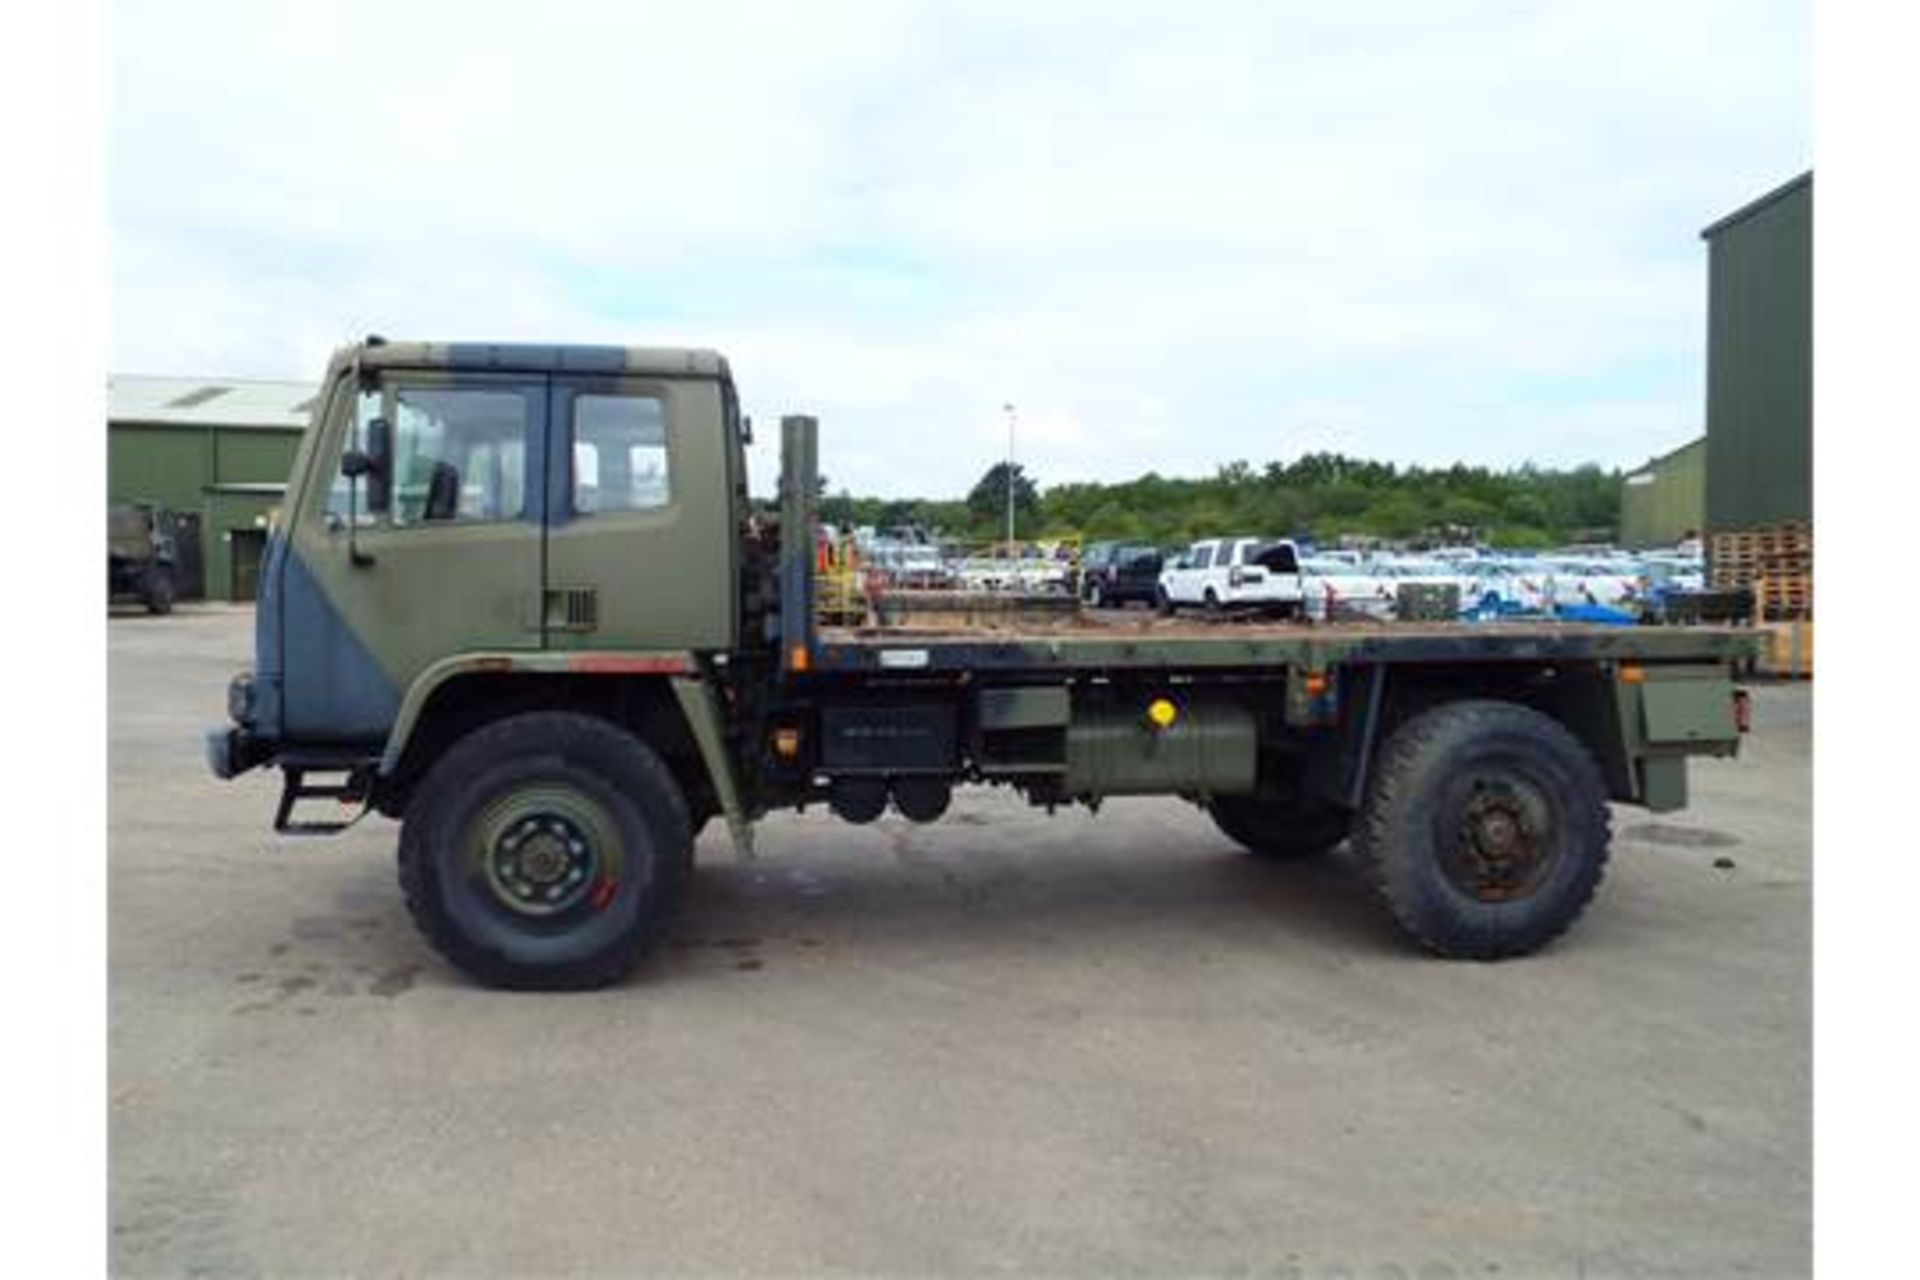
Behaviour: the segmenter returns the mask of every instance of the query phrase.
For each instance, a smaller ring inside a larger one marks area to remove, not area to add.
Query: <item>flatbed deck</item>
[[[1587,623],[1332,623],[1224,621],[1156,617],[1110,623],[1077,618],[961,627],[821,628],[816,639],[813,667],[820,672],[1116,669],[1322,668],[1340,663],[1459,662],[1543,659],[1715,663],[1750,655],[1755,642],[1751,631],[1736,628],[1607,626]]]

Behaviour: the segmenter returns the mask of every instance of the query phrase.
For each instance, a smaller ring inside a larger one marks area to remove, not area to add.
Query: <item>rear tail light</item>
[[[1737,730],[1741,735],[1751,732],[1752,724],[1751,701],[1750,691],[1743,688],[1736,688],[1732,694],[1733,719]]]

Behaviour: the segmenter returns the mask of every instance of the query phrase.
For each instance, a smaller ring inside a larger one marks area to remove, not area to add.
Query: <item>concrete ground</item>
[[[222,716],[224,681],[249,659],[250,613],[191,607],[167,619],[124,614],[111,621],[110,1253],[115,1274],[1112,1273],[1410,1277],[1797,1274],[1810,1268],[1810,688],[1762,687],[1743,759],[1694,765],[1695,807],[1663,818],[1616,810],[1616,861],[1590,913],[1559,946],[1528,960],[1490,966],[1430,961],[1404,946],[1339,857],[1317,867],[1261,865],[1180,801],[1126,801],[1050,819],[1000,792],[966,795],[940,827],[847,827],[814,813],[764,823],[761,861],[743,867],[710,832],[677,938],[627,986],[583,996],[518,996],[475,989],[413,934],[393,881],[394,824],[375,819],[334,840],[277,840],[269,830],[276,780],[260,773],[223,785],[204,772],[197,732]]]

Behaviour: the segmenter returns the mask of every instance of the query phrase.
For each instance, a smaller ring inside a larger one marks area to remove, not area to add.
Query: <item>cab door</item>
[[[333,478],[324,502],[307,501],[295,515],[283,577],[284,715],[288,737],[300,742],[374,742],[386,737],[404,692],[431,662],[464,652],[539,648],[541,641],[543,471],[548,408],[545,376],[393,369],[365,387],[345,387],[333,397],[319,460]],[[343,450],[367,447],[369,424],[378,417],[390,424],[389,500],[381,510],[369,511],[369,484],[350,485],[339,471]]]
[[[721,384],[715,380],[617,376],[556,376],[552,382],[544,618],[547,648],[706,651],[733,648],[738,594],[730,430]]]

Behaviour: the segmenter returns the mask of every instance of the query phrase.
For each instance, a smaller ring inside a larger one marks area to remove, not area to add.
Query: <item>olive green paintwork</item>
[[[1739,735],[1732,714],[1733,685],[1726,667],[1717,665],[1679,665],[1639,668],[1632,679],[1615,679],[1616,727],[1622,757],[1631,769],[1628,796],[1655,813],[1683,809],[1687,802],[1686,757],[1698,754],[1729,756],[1737,751]]]
[[[1442,628],[1401,626],[1303,627],[1295,625],[1207,626],[1211,633],[1127,634],[1119,627],[1050,630],[870,634],[825,629],[811,664],[816,672],[900,669],[938,672],[991,668],[1007,671],[1274,668],[1325,671],[1345,663],[1431,661],[1462,663],[1572,660],[1730,663],[1758,656],[1759,640],[1750,629],[1682,627],[1620,627],[1591,624],[1545,622],[1449,624]]]
[[[709,674],[691,651],[470,652],[453,655],[430,664],[407,689],[377,766],[382,776],[394,773],[428,703],[448,682],[465,677],[528,674],[578,674],[585,678],[607,674],[656,674],[667,678],[712,781],[735,846],[745,858],[752,855],[751,820],[725,733],[725,720]]]

